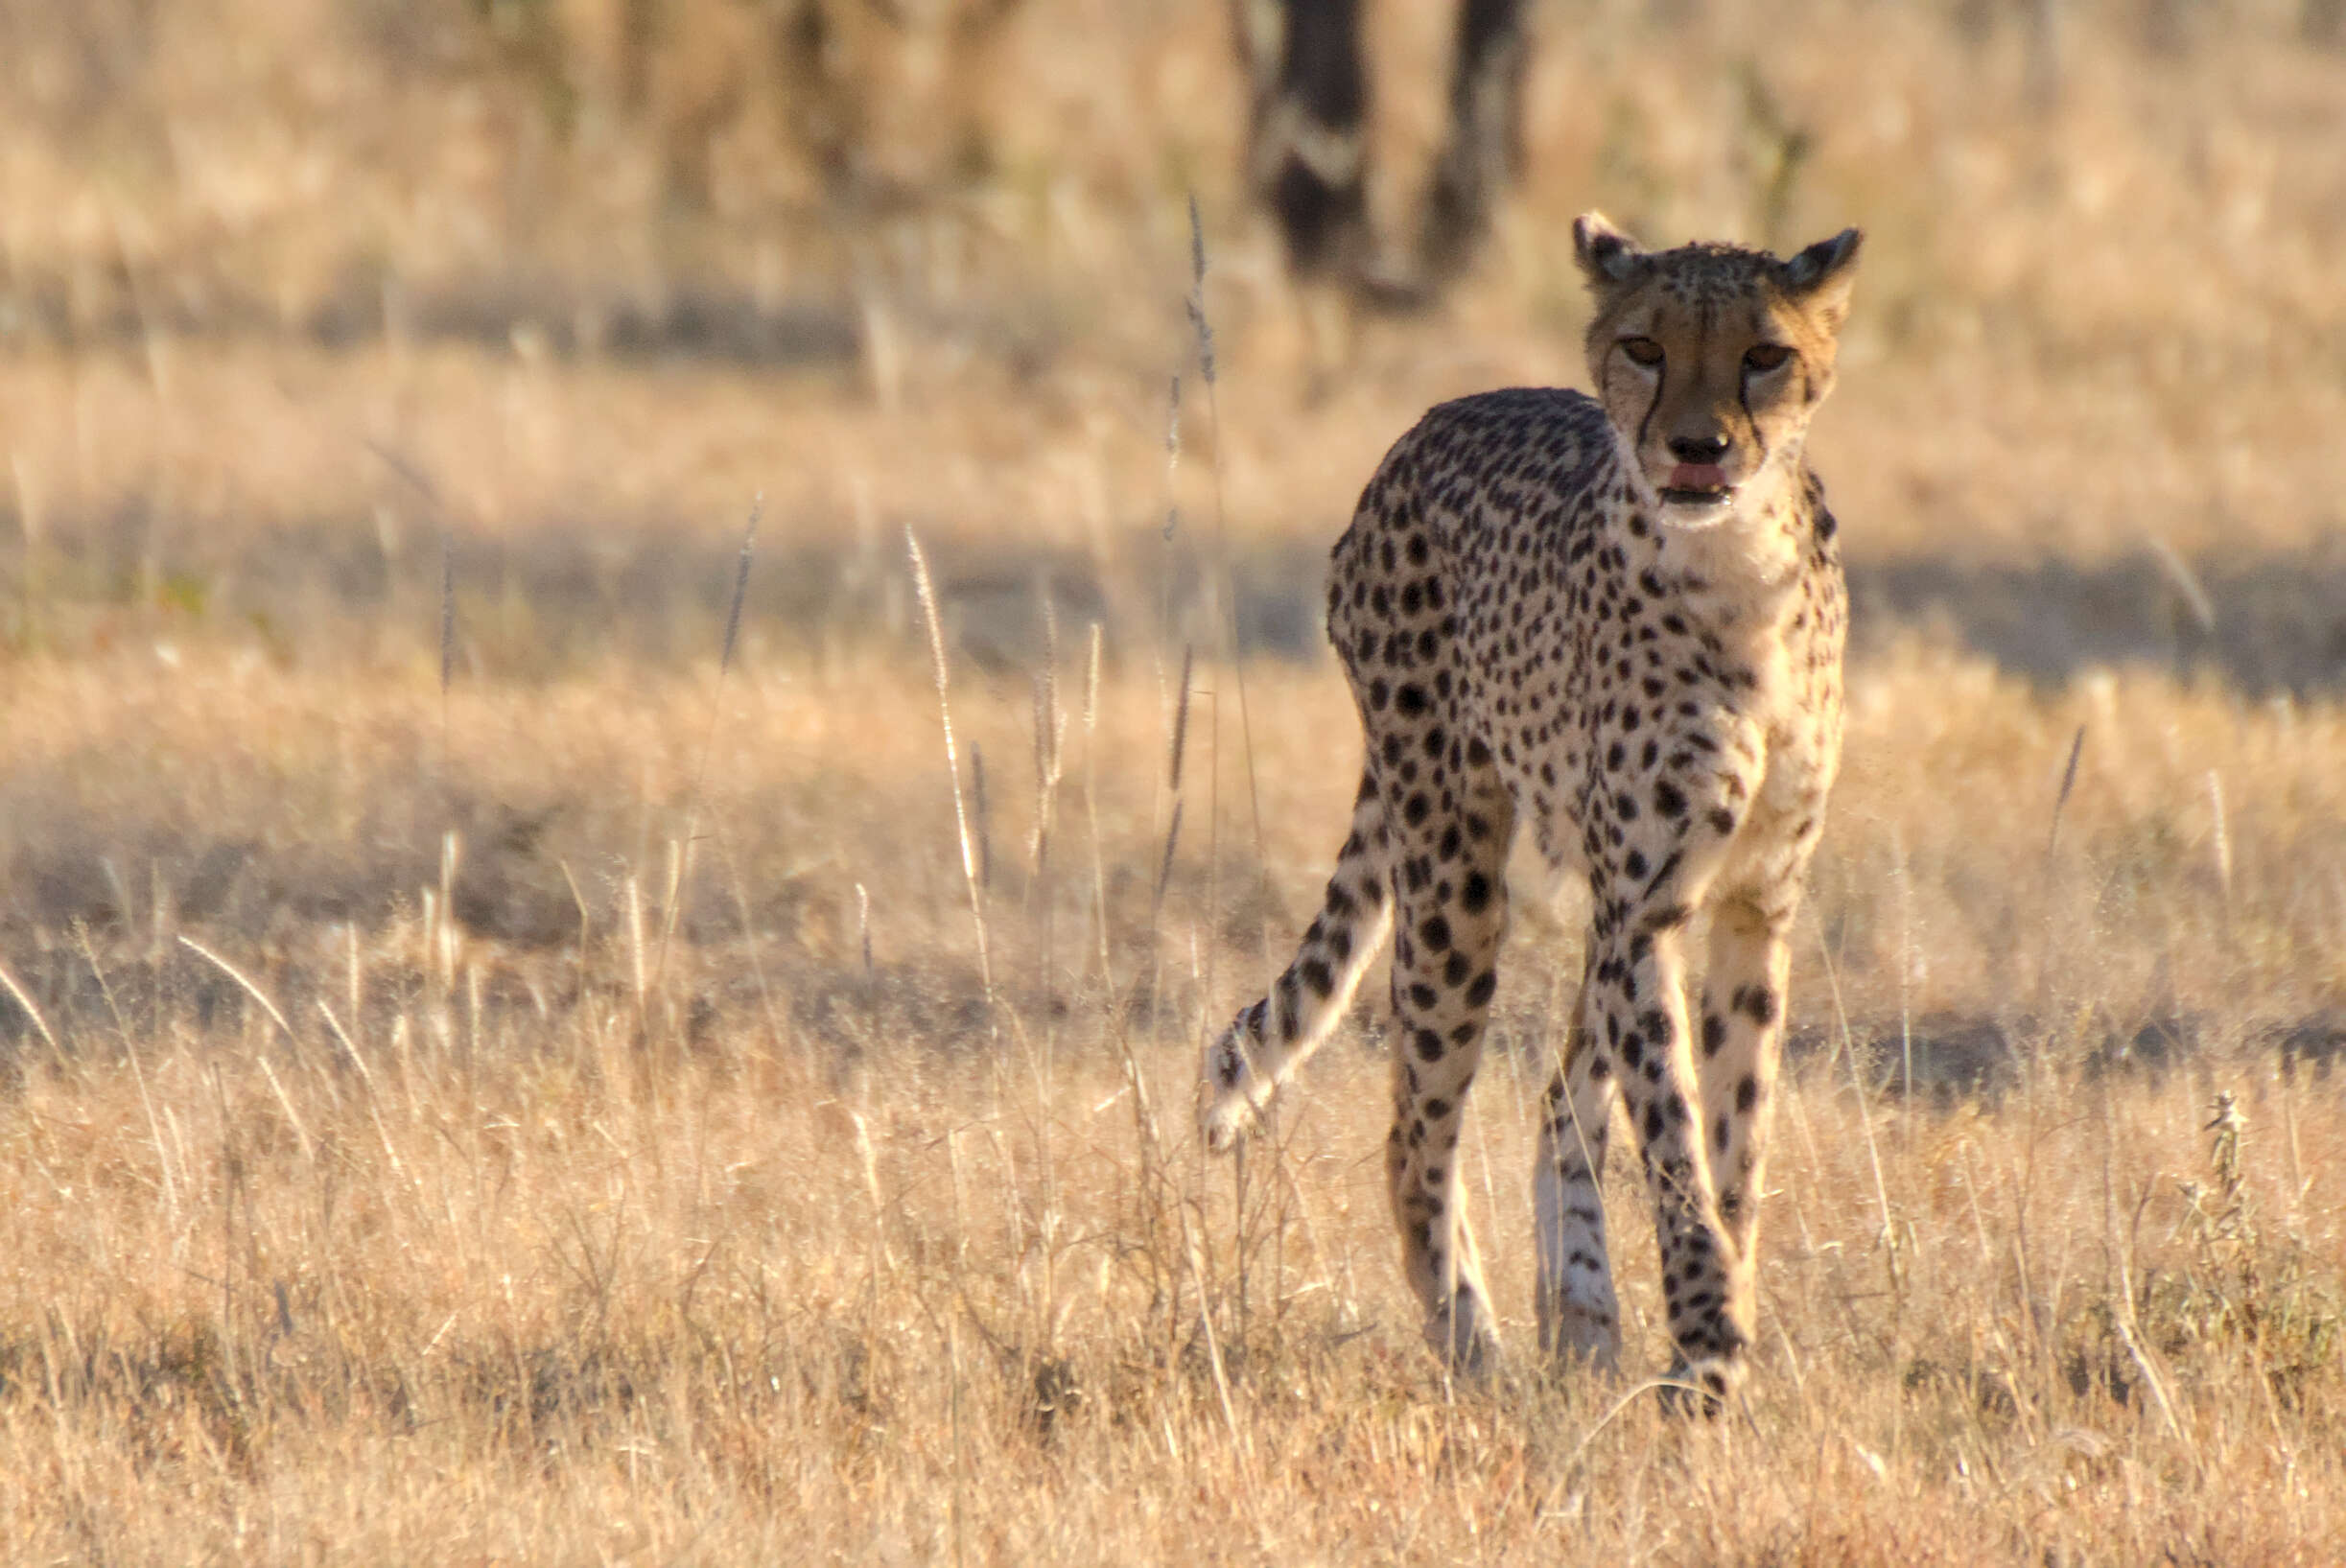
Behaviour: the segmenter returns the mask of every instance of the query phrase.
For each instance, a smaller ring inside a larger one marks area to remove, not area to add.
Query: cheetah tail
[[[1323,907],[1304,935],[1299,950],[1267,995],[1244,1008],[1206,1053],[1200,1122],[1208,1146],[1218,1152],[1233,1148],[1284,1082],[1307,1060],[1343,1016],[1361,978],[1390,934],[1392,920],[1388,840],[1382,802],[1371,778],[1364,775],[1350,830],[1326,887]]]

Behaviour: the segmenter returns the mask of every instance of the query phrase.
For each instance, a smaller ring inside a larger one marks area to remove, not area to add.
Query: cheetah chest
[[[1563,594],[1567,633],[1550,649],[1488,662],[1492,749],[1553,872],[1584,874],[1602,867],[1631,880],[1651,877],[1679,839],[1709,840],[1727,886],[1771,880],[1802,841],[1812,840],[1836,766],[1839,736],[1838,661],[1818,645],[1814,586],[1799,575],[1736,597],[1684,589],[1680,575],[1649,566],[1624,571],[1606,557]]]

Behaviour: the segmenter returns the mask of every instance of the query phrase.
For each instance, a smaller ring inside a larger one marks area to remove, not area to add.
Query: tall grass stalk
[[[1879,1241],[1885,1252],[1888,1277],[1893,1296],[1902,1307],[1906,1294],[1901,1255],[1901,1241],[1889,1202],[1871,1110],[1841,986],[1839,971],[1819,920],[1812,913],[1818,950],[1833,1002],[1836,1029],[1865,1145],[1880,1221]]]
[[[950,782],[960,855],[977,947],[980,974],[990,1017],[994,1011],[996,996],[989,932],[969,810],[965,800],[952,722],[945,644],[937,597],[930,570],[916,535],[907,526],[905,539],[930,651],[932,679],[939,708],[943,745]]]
[[[60,1064],[65,1060],[63,1053],[40,1010],[23,985],[5,964],[0,964],[0,989],[5,989],[34,1027],[49,1049],[54,1060]]]
[[[708,777],[722,717],[724,689],[736,655],[758,530],[763,513],[764,494],[755,495],[737,558],[720,649],[719,668],[711,695],[710,712],[697,763],[688,783],[684,831],[673,868],[650,985],[657,991],[665,974],[679,916],[683,891],[689,880]]]
[[[1214,597],[1221,601],[1218,620],[1226,636],[1226,667],[1236,695],[1254,845],[1267,908],[1271,891],[1244,655],[1238,615],[1236,577],[1230,545],[1226,479],[1227,458],[1221,416],[1217,348],[1206,302],[1208,253],[1197,197],[1192,191],[1187,201],[1191,249],[1191,291],[1186,304],[1200,374],[1207,389],[1213,505]],[[1208,830],[1209,852],[1219,863],[1218,811]],[[1208,924],[1218,921],[1219,903],[1209,897]],[[1209,954],[1206,989],[1212,995],[1212,967]],[[1215,782],[1218,787],[1219,757],[1215,761]],[[1217,752],[1219,727],[1217,703],[1216,715]]]
[[[1104,995],[1114,992],[1105,850],[1102,840],[1098,810],[1098,727],[1103,629],[1098,620],[1091,623],[1086,659],[1083,725],[1085,739],[1084,804],[1091,846],[1092,880],[1091,893],[1101,989]]]
[[[290,1044],[298,1047],[300,1041],[283,1013],[248,975],[217,952],[182,933],[177,939],[179,944],[208,962],[232,980],[258,1004]]]

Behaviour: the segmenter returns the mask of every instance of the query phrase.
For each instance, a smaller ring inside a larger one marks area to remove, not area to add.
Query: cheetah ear
[[[1593,211],[1577,218],[1573,229],[1576,259],[1592,288],[1601,292],[1628,281],[1643,265],[1648,256],[1635,241],[1601,214]]]
[[[1829,330],[1837,332],[1846,316],[1863,238],[1861,231],[1851,226],[1832,238],[1813,244],[1781,265],[1781,274],[1788,291]]]

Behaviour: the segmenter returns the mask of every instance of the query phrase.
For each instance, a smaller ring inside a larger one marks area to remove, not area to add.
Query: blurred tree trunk
[[[1360,0],[1234,0],[1238,54],[1251,86],[1246,157],[1250,188],[1278,222],[1293,275],[1337,283],[1358,301],[1386,309],[1410,309],[1426,303],[1468,266],[1488,236],[1499,197],[1521,172],[1521,84],[1530,54],[1526,0],[1459,0],[1447,94],[1447,131],[1429,176],[1411,250],[1398,267],[1386,266],[1372,229],[1368,201],[1370,78],[1364,64]]]
[[[2027,46],[2026,89],[2029,104],[2040,110],[2052,108],[2059,100],[2062,84],[2062,0],[2027,0]]]
[[[1367,162],[1364,130],[1369,86],[1362,61],[1359,0],[1237,0],[1239,51],[1252,86],[1247,155],[1250,184],[1279,222],[1290,268],[1298,276],[1350,275],[1366,266],[1370,245],[1366,190]]]
[[[1419,271],[1428,285],[1438,287],[1463,271],[1489,233],[1498,195],[1520,175],[1522,156],[1520,114],[1521,85],[1530,52],[1522,0],[1462,0],[1452,63],[1447,141],[1437,161],[1421,215],[1418,253]]]

